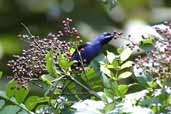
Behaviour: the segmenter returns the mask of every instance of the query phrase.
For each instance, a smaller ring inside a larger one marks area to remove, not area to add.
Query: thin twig
[[[65,77],[67,76],[65,75],[62,76],[52,81],[53,84],[54,82],[56,86],[56,82],[57,82],[64,78]],[[52,84],[45,93],[44,96],[47,96],[51,90],[53,86]]]
[[[87,81],[89,81],[87,76],[86,73],[85,68],[84,70],[84,65],[83,60],[81,56],[81,54],[78,49],[77,47],[77,51],[81,62],[81,65],[83,69],[83,71]]]
[[[33,36],[28,27],[22,22],[21,23],[22,27],[23,26],[30,36],[31,38]]]

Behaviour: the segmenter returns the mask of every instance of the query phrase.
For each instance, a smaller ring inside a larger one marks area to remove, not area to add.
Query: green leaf
[[[104,92],[106,96],[112,99],[113,99],[115,95],[113,91],[110,89],[104,88]]]
[[[12,80],[9,82],[8,83],[5,91],[7,96],[10,97],[14,96],[17,83],[17,81],[16,80]]]
[[[114,53],[107,51],[107,59],[109,63],[112,63],[113,61],[116,57],[114,54]]]
[[[112,63],[113,64],[108,64],[105,66],[109,69],[120,70],[119,61],[116,59],[114,59]]]
[[[5,104],[5,100],[0,99],[0,111]]]
[[[115,59],[115,61],[114,59],[112,63],[114,70],[120,70],[119,60]]]
[[[46,55],[45,60],[46,58],[46,69],[48,70],[49,74],[53,76],[54,77],[56,77],[61,74],[60,73],[56,68],[55,63],[54,65],[53,54],[50,50]]]
[[[15,105],[6,105],[0,112],[0,114],[17,114],[17,113],[20,109],[21,108]]]
[[[22,108],[23,112],[25,110],[26,111],[30,114],[33,114],[33,112],[29,111],[25,106],[24,104],[19,104],[14,97],[11,98],[7,97],[4,91],[0,91],[0,97],[1,97],[7,101],[9,101],[6,103],[15,104],[14,106],[20,106],[20,108]],[[5,113],[7,112],[3,113],[2,113],[2,109],[0,112],[0,114],[14,114],[13,113],[15,114],[15,112],[11,113]],[[9,105],[5,105],[5,107],[7,106]],[[11,106],[13,106],[12,104]],[[19,110],[21,111],[21,109]],[[18,110],[17,113],[18,114]],[[3,109],[4,111],[4,108]]]
[[[139,42],[139,44],[140,46],[151,45],[155,44],[154,43],[154,39],[152,38],[147,38],[142,40]]]
[[[129,77],[133,74],[131,72],[127,71],[122,73],[121,73],[118,78],[120,79],[124,79]]]
[[[155,98],[149,98],[145,99],[142,101],[141,102],[142,104],[140,105],[145,106],[149,106],[155,104],[160,104],[160,103],[159,99],[158,99],[154,97]]]
[[[126,94],[128,90],[128,86],[126,85],[120,85],[119,84],[118,89],[120,93],[120,96],[122,96]]]
[[[117,53],[120,54],[123,52],[123,48],[117,48]]]
[[[115,95],[116,96],[120,96],[120,91],[118,89],[118,84],[116,82],[112,82],[112,88],[111,88]]]
[[[56,88],[53,92],[54,95],[58,95],[62,94],[63,90],[61,89]]]
[[[109,69],[113,69],[115,67],[112,65],[107,65],[105,66]]]
[[[48,102],[50,98],[48,97],[42,97],[38,99],[37,102],[39,103],[43,103]]]
[[[102,73],[104,87],[107,88],[111,88],[111,83],[109,78],[107,78],[107,76],[103,74]]]
[[[26,100],[25,105],[29,110],[33,110],[37,104],[39,99],[39,97],[37,96],[31,96]]]
[[[104,66],[106,65],[101,65],[100,67],[100,71],[107,75],[107,76],[112,77],[113,77],[113,73],[108,69]]]
[[[24,86],[19,86],[21,87],[16,88],[15,95],[15,97],[18,103],[22,103],[25,99],[29,92],[29,89],[28,88]]]
[[[121,65],[121,70],[127,68],[132,67],[133,63],[133,61],[126,61],[125,63]]]
[[[46,67],[49,73],[54,74],[54,67],[53,56],[51,51],[49,51],[46,55],[45,59],[46,57]]]
[[[131,55],[132,54],[132,50],[129,48],[125,48],[122,53],[121,52],[120,58],[122,62],[126,61]]]
[[[49,97],[41,97],[41,98],[37,96],[31,96],[26,100],[25,104],[26,106],[29,110],[33,110],[36,106],[38,103],[44,103],[49,101]]]
[[[14,96],[15,96],[16,99],[18,103],[20,103],[24,101],[29,92],[28,88],[23,86],[18,86],[17,88],[17,81],[16,80],[12,80],[7,84],[6,91],[6,95],[10,98]]]
[[[72,55],[75,51],[75,48],[70,48],[70,52]]]
[[[90,88],[91,86],[91,89],[95,90],[99,90],[103,89],[102,79],[101,81],[100,77],[94,69],[89,67],[85,67],[85,69],[84,69],[86,73],[86,77],[83,71],[83,74],[82,72],[81,79],[83,79]]]
[[[65,54],[60,54],[59,57],[59,64],[62,68],[66,70],[72,65],[76,62],[74,61],[69,61],[68,58],[66,58]]]
[[[106,114],[108,114],[106,113],[112,111],[115,107],[115,103],[112,102],[112,103],[107,104],[104,109],[105,113]]]
[[[0,71],[0,80],[2,77],[3,73],[4,72]]]
[[[47,75],[42,75],[41,78],[41,80],[45,83],[49,85],[52,85],[52,81],[56,78],[51,77],[53,76]]]
[[[106,103],[108,103],[108,100],[105,94],[104,93],[101,97],[102,101]]]

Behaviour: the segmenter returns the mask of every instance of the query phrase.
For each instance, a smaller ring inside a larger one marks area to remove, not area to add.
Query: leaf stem
[[[71,79],[72,80],[80,86],[86,90],[91,94],[95,95],[97,98],[101,99],[101,98],[95,91],[91,90],[80,82],[73,77],[71,76],[69,76]]]

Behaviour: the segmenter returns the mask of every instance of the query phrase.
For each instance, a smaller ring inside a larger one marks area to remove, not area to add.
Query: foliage
[[[124,47],[118,48],[116,52],[106,51],[106,55],[100,55],[93,60],[89,66],[85,65],[83,61],[72,61],[71,56],[75,49],[79,53],[77,46],[81,43],[79,31],[70,25],[72,21],[68,18],[63,21],[64,28],[55,34],[50,34],[45,38],[41,38],[30,35],[20,35],[29,40],[29,49],[23,51],[22,55],[18,56],[13,60],[9,61],[8,65],[13,72],[13,79],[8,82],[5,89],[0,91],[0,114],[44,114],[42,113],[50,114],[66,113],[68,114],[80,112],[82,113],[97,114],[107,113],[108,114],[120,114],[124,113],[139,114],[143,113],[146,114],[150,114],[171,113],[170,107],[171,103],[171,93],[170,89],[171,84],[170,57],[171,48],[170,44],[171,33],[166,29],[164,31],[158,28],[154,29],[165,38],[152,37],[144,38],[137,44],[131,41]],[[31,91],[32,87],[28,84],[33,84],[39,87],[43,94],[41,95],[32,95]],[[60,38],[64,37],[69,37],[77,39],[72,42],[61,41]],[[136,49],[142,50],[142,56],[133,55],[133,50]],[[171,24],[165,22],[165,25],[171,28]],[[0,77],[2,77],[3,72],[0,72]],[[148,46],[151,49],[146,50]]]

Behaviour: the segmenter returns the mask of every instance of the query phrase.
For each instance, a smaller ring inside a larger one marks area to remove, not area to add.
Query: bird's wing
[[[78,52],[79,51],[84,48],[92,44],[90,43],[92,42],[87,42],[81,45],[76,49],[72,55],[71,60],[79,60],[80,58]]]

